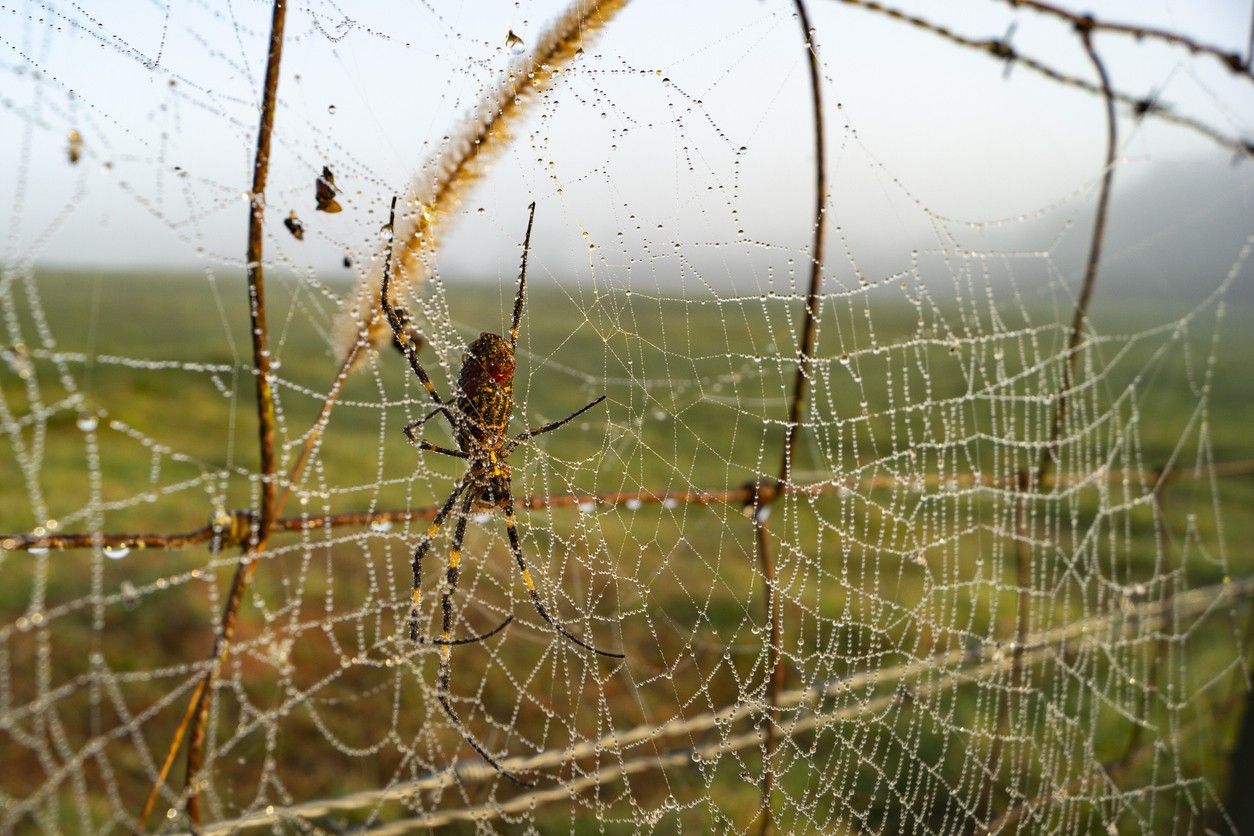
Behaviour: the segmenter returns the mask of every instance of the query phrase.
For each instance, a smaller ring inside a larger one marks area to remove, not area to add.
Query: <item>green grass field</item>
[[[1014,632],[1018,608],[1012,500],[1004,490],[944,484],[973,475],[1007,477],[1036,463],[1051,417],[1066,316],[1038,307],[960,299],[948,310],[888,295],[828,300],[794,479],[897,477],[901,484],[783,500],[772,513],[785,627],[786,688],[800,688],[976,645],[991,656]],[[927,696],[928,680],[876,683],[833,698],[830,708],[869,710],[798,735],[780,749],[778,806],[784,827],[890,831],[963,822],[993,776],[992,816],[1059,785],[1072,794],[1036,820],[1072,832],[1210,821],[1226,789],[1227,756],[1245,699],[1240,660],[1248,606],[1161,631],[1133,623],[1029,668],[1028,689],[1014,691],[1005,671]],[[521,755],[762,697],[764,594],[749,523],[740,507],[642,504],[523,512],[519,526],[541,590],[574,631],[629,654],[623,666],[589,658],[554,639],[528,606],[497,516],[471,522],[457,607],[457,633],[482,632],[512,612],[517,621],[489,643],[454,648],[453,689],[469,728],[492,749]],[[239,278],[45,274],[1,292],[8,324],[21,330],[26,352],[11,348],[0,368],[8,443],[0,447],[0,533],[24,533],[54,517],[63,531],[182,531],[202,527],[214,512],[255,506],[257,449],[244,289]],[[1254,572],[1254,484],[1249,477],[1180,481],[1165,490],[1158,513],[1144,483],[1103,474],[1254,458],[1254,337],[1249,309],[1229,309],[1214,351],[1214,312],[1099,303],[1092,320],[1102,339],[1082,354],[1058,470],[1065,475],[1098,475],[1059,496],[1029,497],[1031,632]],[[435,656],[397,643],[408,606],[410,551],[426,522],[377,529],[318,530],[276,537],[245,600],[238,646],[225,665],[210,734],[213,817],[383,787],[473,755],[434,702]],[[209,646],[237,554],[137,549],[118,561],[83,552],[0,553],[0,815],[74,831],[137,813]],[[781,299],[665,298],[585,286],[531,290],[518,376],[516,427],[556,419],[603,392],[608,404],[513,456],[516,495],[732,489],[777,472],[800,303]],[[446,496],[463,464],[413,450],[400,431],[428,406],[390,347],[352,377],[286,515],[432,506]],[[748,827],[755,818],[762,753],[755,746],[687,767],[611,780],[585,802],[540,808],[539,827],[568,830],[630,830],[649,815],[663,828]],[[272,276],[270,316],[280,404],[281,472],[291,463],[338,365],[327,343],[335,307],[323,288]],[[422,355],[445,392],[466,340],[506,326],[512,286],[430,287],[436,346]],[[599,753],[580,762],[580,772],[678,748],[709,746],[750,728],[746,724]],[[510,797],[512,786],[487,782],[433,791],[413,807],[470,806]],[[448,540],[438,541],[424,570],[431,630],[439,622],[436,582]],[[1116,786],[1155,788],[1118,799],[1095,776],[1123,760]],[[406,810],[392,802],[375,812],[390,820]],[[989,766],[995,736],[1003,739],[1000,765]],[[920,489],[908,480],[929,474],[942,479]],[[94,431],[81,429],[84,413],[100,414]]]

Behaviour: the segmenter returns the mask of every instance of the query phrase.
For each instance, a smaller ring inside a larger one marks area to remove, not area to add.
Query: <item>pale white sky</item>
[[[736,284],[742,264],[778,267],[804,252],[810,234],[812,149],[807,76],[791,2],[633,0],[514,131],[515,140],[476,190],[445,244],[440,269],[489,278],[512,274],[528,201],[539,202],[535,250],[541,272],[565,279],[634,269],[632,282]],[[0,2],[0,261],[92,267],[139,266],[239,269],[244,248],[245,208],[269,20],[269,0],[61,2]],[[1048,82],[1019,66],[1006,79],[998,62],[866,11],[829,0],[809,0],[825,73],[833,219],[834,271],[898,269],[914,247],[938,246],[938,217],[981,223],[1046,211],[1044,247],[1069,218],[1086,223],[1105,144],[1101,99]],[[388,197],[400,191],[511,58],[503,39],[510,28],[530,46],[562,2],[315,2],[293,2],[289,15],[269,198],[269,260],[322,280],[345,276],[340,257],[372,252]],[[1100,34],[1096,40],[1117,87],[1139,96],[1157,90],[1163,99],[1233,135],[1254,137],[1254,83],[1177,49]],[[1014,47],[1068,72],[1094,79],[1092,67],[1065,24],[994,1],[902,2],[899,6],[975,38],[999,37],[1017,20]],[[1249,31],[1249,2],[1152,1],[1091,3],[1099,18],[1175,28],[1205,42],[1244,52]],[[1120,188],[1142,185],[1181,161],[1226,165],[1230,155],[1180,127],[1122,119]],[[1230,199],[1248,207],[1252,194],[1248,163],[1207,186],[1231,193],[1181,198],[1190,223],[1204,206]],[[340,216],[314,213],[311,181],[327,162],[346,191]],[[279,224],[292,208],[305,220],[309,234],[298,243]],[[72,127],[83,134],[84,161],[68,165],[65,138]],[[1027,219],[1013,229],[1029,239],[1038,231]]]

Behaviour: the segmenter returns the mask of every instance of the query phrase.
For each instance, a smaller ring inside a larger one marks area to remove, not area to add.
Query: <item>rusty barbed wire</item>
[[[997,478],[967,473],[946,476],[931,474],[912,477],[885,475],[860,478],[856,477],[782,486],[772,478],[730,490],[655,491],[651,490],[534,496],[514,500],[515,510],[533,511],[551,508],[604,507],[632,504],[751,506],[755,500],[762,505],[784,495],[815,497],[845,491],[869,491],[903,487],[920,491],[936,487],[949,489],[974,488],[1013,490],[1018,475]],[[220,548],[244,545],[252,535],[250,511],[234,511],[201,528],[177,533],[138,533],[0,534],[0,549],[11,551],[39,550],[64,551],[102,547],[178,550],[216,541]],[[275,521],[272,533],[281,534],[348,527],[366,527],[378,523],[399,523],[430,519],[439,510],[435,505],[413,508],[282,517]],[[1103,476],[1106,482],[1133,480],[1151,487],[1172,482],[1254,475],[1254,459],[1238,459],[1189,468],[1108,469]],[[1094,481],[1095,473],[1047,477],[1041,488],[1074,486]]]

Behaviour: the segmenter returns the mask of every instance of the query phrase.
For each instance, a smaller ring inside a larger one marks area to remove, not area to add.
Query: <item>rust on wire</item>
[[[700,505],[767,505],[783,494],[815,498],[833,493],[882,490],[897,487],[919,490],[938,487],[950,489],[974,488],[1003,490],[1014,486],[1017,477],[997,478],[968,474],[945,476],[932,474],[911,479],[888,476],[836,479],[816,483],[781,486],[773,479],[730,490],[653,491],[646,490],[591,494],[565,494],[519,498],[514,501],[517,510],[581,507],[612,507],[625,504]],[[176,550],[216,541],[222,548],[243,545],[252,534],[241,528],[238,520],[249,519],[248,512],[238,511],[231,515],[233,522],[224,526],[216,523],[195,530],[178,533],[78,533],[54,535],[0,534],[0,548],[11,551],[92,549],[97,546]],[[275,520],[271,534],[368,526],[374,523],[398,523],[431,519],[439,508],[427,507],[284,517]],[[1254,475],[1254,458],[1215,463],[1209,466],[1174,470],[1150,469],[1111,469],[1103,475],[1105,481],[1136,480],[1152,488],[1181,481]],[[1086,475],[1056,479],[1052,477],[1042,480],[1042,488],[1077,485],[1092,479]]]

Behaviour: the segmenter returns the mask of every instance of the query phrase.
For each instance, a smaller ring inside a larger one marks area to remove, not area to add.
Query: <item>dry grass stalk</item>
[[[552,83],[562,68],[581,53],[584,45],[626,4],[627,0],[573,0],[565,12],[540,36],[531,52],[512,65],[499,84],[486,92],[483,98],[438,154],[426,162],[404,196],[402,215],[396,220],[393,285],[399,290],[415,288],[425,280],[440,237],[467,191],[485,173],[494,156],[508,145],[511,125],[522,118],[531,102]],[[347,357],[363,333],[372,348],[388,341],[392,335],[385,319],[378,314],[383,265],[381,261],[360,278],[338,326],[341,355]],[[351,363],[354,368],[370,354],[359,350]]]

